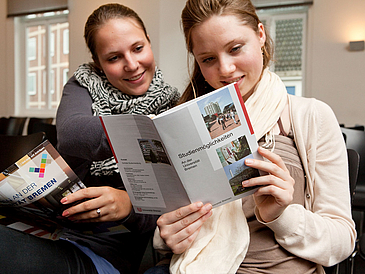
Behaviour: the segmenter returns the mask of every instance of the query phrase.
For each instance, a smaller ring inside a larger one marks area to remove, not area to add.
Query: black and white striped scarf
[[[140,114],[145,115],[152,114],[156,115],[165,111],[174,106],[177,102],[180,96],[176,88],[172,87],[164,82],[162,71],[156,67],[154,76],[148,90],[144,95],[138,96],[132,96],[123,93],[113,86],[107,79],[105,75],[98,74],[95,68],[90,64],[83,64],[76,70],[74,74],[80,85],[87,88],[93,101],[92,108],[93,116],[102,116],[118,114]],[[110,175],[114,172],[119,172],[115,161],[113,157],[102,161],[94,161],[90,168],[91,174],[97,176],[106,175]]]

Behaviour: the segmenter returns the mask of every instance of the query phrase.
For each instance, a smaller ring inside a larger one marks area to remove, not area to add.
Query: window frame
[[[14,68],[16,73],[14,77],[15,82],[14,86],[15,90],[15,113],[19,116],[25,116],[32,117],[30,116],[43,117],[55,117],[57,109],[56,108],[52,109],[52,100],[50,76],[51,76],[51,56],[49,55],[51,52],[51,27],[53,24],[64,23],[68,22],[68,12],[63,12],[65,13],[49,16],[53,13],[46,14],[42,17],[28,16],[14,18],[15,36],[14,34],[15,56]],[[45,46],[49,54],[45,57],[46,63],[46,69],[45,90],[49,92],[45,93],[46,108],[42,109],[27,109],[29,98],[27,87],[28,67],[27,39],[26,30],[30,27],[37,26],[39,25],[44,25],[47,33],[45,41]]]

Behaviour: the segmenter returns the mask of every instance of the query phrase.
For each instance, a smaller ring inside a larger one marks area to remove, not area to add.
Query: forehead
[[[122,17],[124,18],[113,18],[108,20],[98,28],[97,34],[112,32],[113,33],[121,33],[121,34],[125,33],[134,32],[141,32],[144,34],[143,28],[140,25],[134,18],[126,17]]]
[[[102,50],[116,47],[117,46],[125,46],[127,47],[139,41],[143,41],[147,40],[145,33],[141,26],[132,18],[116,18],[109,20],[99,28],[95,35],[97,50]]]
[[[213,47],[225,45],[225,44],[238,39],[246,39],[251,36],[256,34],[252,29],[252,28],[247,25],[235,15],[216,15],[209,18],[194,28],[191,33],[191,39],[193,47],[192,46],[193,51],[199,48],[210,46]]]

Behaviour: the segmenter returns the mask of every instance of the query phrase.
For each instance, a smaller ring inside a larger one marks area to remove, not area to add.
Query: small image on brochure
[[[245,158],[253,158],[252,153],[247,140],[246,136],[242,136],[235,140],[234,140],[227,144],[216,149],[217,153],[229,182],[231,188],[235,196],[244,193],[252,188],[244,188],[241,183],[246,179],[259,176],[258,170],[246,166],[244,163]]]
[[[228,88],[226,90],[216,94],[213,94],[204,99],[197,102],[199,108],[211,138],[213,139],[224,134],[241,125],[240,121],[237,114],[236,109]]]
[[[166,153],[164,148],[161,142],[157,140],[151,139],[138,139],[139,145],[143,156],[146,163],[161,163],[171,165],[171,164]]]

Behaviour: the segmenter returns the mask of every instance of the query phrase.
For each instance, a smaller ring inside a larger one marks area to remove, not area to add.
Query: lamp
[[[365,44],[363,39],[362,41],[350,41],[349,44],[349,51],[363,51],[365,47],[364,48]]]

